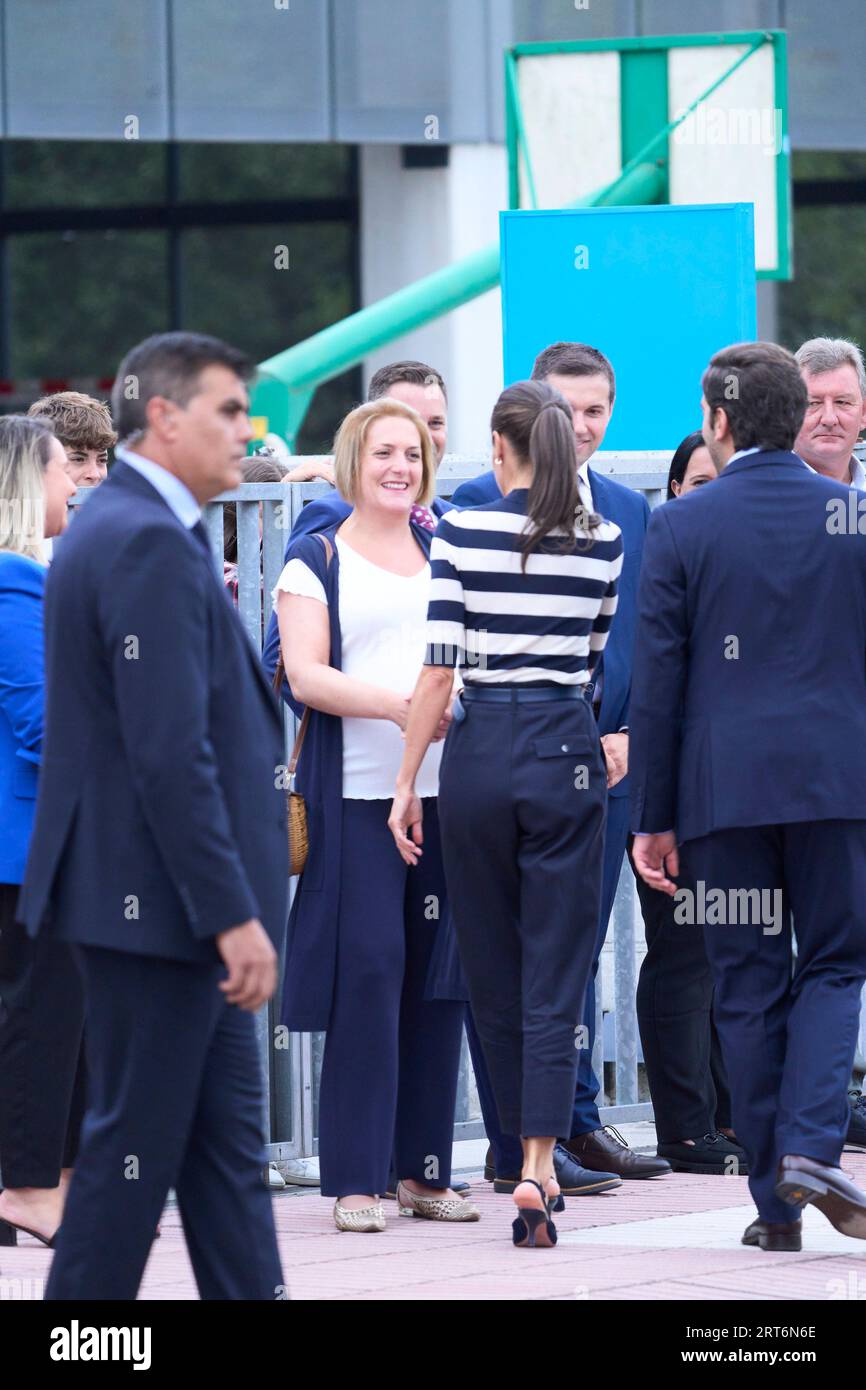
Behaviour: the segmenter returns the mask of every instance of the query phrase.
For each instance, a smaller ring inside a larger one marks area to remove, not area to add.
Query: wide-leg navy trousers
[[[585,1044],[582,1019],[598,928],[604,841],[606,777],[596,724],[590,706],[583,700],[493,703],[464,698],[463,710],[449,732],[441,770],[439,806],[449,895],[475,1023],[487,1060],[502,1131],[523,1136],[558,1136],[570,1133],[579,1047]]]
[[[393,1147],[397,1175],[434,1187],[449,1187],[457,1079],[465,1005],[459,1001],[428,1000],[426,987],[435,938],[447,906],[435,799],[424,799],[424,855],[412,869],[401,860],[387,825],[390,800],[343,800],[340,902],[334,1003],[325,1041],[319,1104],[319,1152],[322,1195],[338,1197],[386,1191]]]

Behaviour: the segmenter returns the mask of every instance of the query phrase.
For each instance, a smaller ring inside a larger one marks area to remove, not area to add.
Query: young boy
[[[51,424],[56,436],[63,445],[67,455],[67,471],[77,487],[93,487],[105,480],[108,466],[108,451],[117,441],[108,405],[78,391],[63,391],[42,398],[31,405],[27,412],[28,416],[46,418]]]

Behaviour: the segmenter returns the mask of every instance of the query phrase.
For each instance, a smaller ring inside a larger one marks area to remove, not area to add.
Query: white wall
[[[365,305],[498,240],[498,212],[507,205],[507,164],[504,148],[494,145],[452,145],[446,168],[403,169],[399,146],[378,145],[362,147],[360,185],[361,215],[361,293]],[[502,386],[502,335],[498,288],[369,355],[364,364],[365,385],[376,368],[403,357],[422,360],[443,373],[449,394],[449,453],[485,455],[489,447],[489,415]]]

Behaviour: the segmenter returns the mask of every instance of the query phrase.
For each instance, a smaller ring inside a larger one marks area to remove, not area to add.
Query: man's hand
[[[216,935],[216,946],[228,970],[228,978],[220,982],[219,987],[225,994],[228,1002],[248,1011],[255,1011],[274,994],[277,983],[278,957],[271,942],[260,921],[252,919]]]
[[[421,801],[413,788],[402,790],[398,787],[393,802],[388,824],[402,859],[410,866],[415,865],[422,854],[421,846],[423,842],[423,811]]]
[[[652,888],[672,896],[677,892],[677,885],[673,881],[679,874],[678,853],[675,832],[670,832],[648,835],[635,835],[633,844],[632,855],[635,868],[645,882]]]
[[[600,737],[605,757],[607,769],[607,784],[609,789],[614,786],[626,776],[628,769],[628,759],[629,737],[627,733],[612,733]]]

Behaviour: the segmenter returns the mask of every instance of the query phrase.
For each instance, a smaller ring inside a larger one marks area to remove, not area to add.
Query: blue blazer
[[[601,516],[617,525],[622,532],[624,559],[618,586],[618,606],[601,660],[594,674],[597,680],[601,670],[602,697],[599,715],[599,733],[605,735],[629,725],[629,706],[633,649],[637,614],[637,592],[643,547],[650,511],[643,495],[590,468],[588,472],[595,509]],[[500,492],[492,469],[461,485],[452,496],[457,507],[475,506],[499,499]],[[623,797],[629,795],[629,779],[628,775],[609,791],[610,797]]]
[[[0,883],[18,884],[22,881],[34,815],[43,728],[44,675],[43,664],[43,602],[46,568],[34,560],[9,552],[0,552],[0,826]]]
[[[858,493],[812,472],[794,453],[762,450],[731,461],[712,487],[699,489],[656,510],[650,522],[642,569],[630,720],[633,829],[646,832],[676,831],[681,843],[726,828],[834,819],[866,819],[866,534],[833,532],[830,515]]]
[[[336,528],[346,520],[353,510],[352,506],[343,499],[337,491],[333,490],[324,497],[307,504],[298,517],[287,541],[284,557],[284,564],[288,560],[297,542],[305,536]],[[262,653],[262,662],[269,677],[273,677],[279,656],[279,633],[276,614],[272,609],[267,626]],[[435,498],[431,507],[433,514],[439,517],[453,505],[443,499]],[[285,683],[282,688],[283,699],[297,712],[297,708]]]
[[[291,1031],[322,1031],[329,1026],[335,981],[342,853],[343,746],[341,717],[312,710],[297,770],[297,789],[305,797],[309,838],[308,859],[298,883],[289,919],[281,1020]],[[342,518],[320,533],[330,541],[334,552],[328,565],[323,545],[312,535],[303,536],[293,547],[292,555],[305,561],[326,589],[330,625],[330,666],[342,670],[341,636],[339,618],[339,557],[334,539]],[[443,917],[433,952],[427,983],[428,998],[465,998],[450,920]],[[428,559],[432,533],[413,523],[411,528]]]
[[[215,568],[207,543],[185,528],[155,489],[129,465],[120,461],[75,518],[50,567],[45,600],[46,703],[44,752],[35,823],[18,915],[33,935],[42,927],[58,939],[190,962],[212,962],[218,958],[214,935],[255,916],[278,944],[283,935],[288,903],[288,855],[285,798],[278,772],[285,760],[281,717],[258,660]]]

